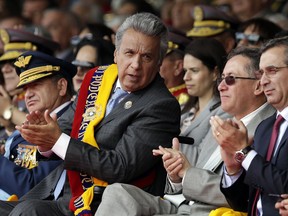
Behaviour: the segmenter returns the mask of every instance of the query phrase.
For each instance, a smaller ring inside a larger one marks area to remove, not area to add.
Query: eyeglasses
[[[262,38],[260,35],[256,34],[248,34],[250,35],[245,34],[242,32],[236,32],[235,36],[236,36],[237,43],[241,40],[247,39],[245,40],[249,41],[247,42],[253,45],[257,44]]]
[[[276,72],[277,72],[282,69],[287,68],[288,68],[288,65],[285,66],[279,67],[273,66],[269,66],[263,69],[261,69],[256,72],[255,73],[255,77],[256,75],[257,79],[261,79],[264,73],[267,78],[272,78],[270,77],[276,74]]]
[[[94,63],[90,62],[75,60],[71,62],[72,64],[78,67],[87,68],[85,69],[90,69],[96,66]]]
[[[230,86],[235,84],[237,78],[238,79],[242,79],[253,80],[257,80],[256,76],[255,78],[251,77],[240,77],[229,75],[230,76],[222,77],[218,78],[217,80],[218,86],[224,79],[225,81],[225,83]]]
[[[90,40],[92,40],[94,37],[92,33],[89,33],[85,34],[85,35],[81,37],[78,35],[72,36],[70,40],[70,42],[73,46],[77,46],[81,41],[81,40],[85,39]]]

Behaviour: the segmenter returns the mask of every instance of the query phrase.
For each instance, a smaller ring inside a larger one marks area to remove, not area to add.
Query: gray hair
[[[165,57],[168,45],[167,33],[168,31],[166,27],[163,23],[160,18],[150,13],[138,13],[126,18],[126,19],[118,29],[116,33],[116,35],[115,46],[117,51],[119,50],[124,33],[129,29],[133,29],[138,32],[142,33],[145,35],[153,37],[160,37],[160,46],[159,59],[161,63],[164,57]]]

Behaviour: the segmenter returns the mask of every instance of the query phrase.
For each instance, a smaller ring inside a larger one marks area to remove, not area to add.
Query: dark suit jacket
[[[279,215],[279,211],[274,208],[277,198],[270,197],[267,195],[271,193],[278,194],[287,193],[288,189],[288,129],[286,130],[275,155],[271,160],[271,162],[267,162],[265,160],[272,132],[273,125],[276,119],[276,114],[263,121],[258,127],[255,133],[254,140],[254,147],[258,154],[256,156],[252,161],[248,170],[242,174],[240,178],[229,188],[220,188],[225,195],[232,207],[237,210],[246,211],[248,207],[248,213],[251,214],[252,205],[256,193],[256,189],[261,189],[261,194],[262,206],[264,215]]]
[[[17,149],[19,144],[23,144],[32,145],[22,138],[20,134],[13,138],[10,148],[10,152],[9,159],[0,154],[0,188],[9,194],[16,194],[19,198],[30,190],[44,178],[61,163],[64,162],[60,158],[54,157],[53,160],[43,160],[39,161],[37,158],[38,164],[39,165],[31,169],[27,169],[27,168],[16,165],[14,162],[17,156]],[[58,117],[66,111],[68,107],[68,105],[56,114]]]
[[[128,183],[146,174],[153,169],[157,168],[157,175],[155,183],[146,190],[156,195],[162,195],[164,190],[165,180],[166,175],[162,165],[161,157],[156,157],[152,155],[152,149],[158,148],[160,145],[164,147],[171,147],[172,138],[179,134],[180,120],[180,107],[177,101],[168,90],[161,77],[157,75],[154,81],[144,89],[132,93],[125,97],[102,121],[99,125],[95,127],[95,137],[100,148],[99,150],[75,139],[71,139],[65,158],[64,165],[66,169],[85,172],[90,175],[106,181],[109,183],[120,182]],[[71,125],[71,117],[75,108],[75,103],[69,111],[59,120],[60,126],[67,134],[70,128],[66,125]],[[127,101],[133,102],[131,108],[127,109],[124,106]]]

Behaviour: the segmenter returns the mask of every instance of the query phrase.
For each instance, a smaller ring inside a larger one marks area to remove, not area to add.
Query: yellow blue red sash
[[[86,75],[81,86],[79,94],[72,128],[71,137],[78,139],[99,149],[94,136],[94,127],[99,124],[104,117],[107,103],[114,83],[117,78],[117,66],[113,64],[109,66],[101,66],[95,69],[90,70]],[[94,192],[94,186],[107,186],[106,182],[96,178],[87,175],[87,174],[69,170],[68,173],[69,180],[72,196],[69,207],[73,211],[75,215],[91,215],[90,205],[92,201]]]

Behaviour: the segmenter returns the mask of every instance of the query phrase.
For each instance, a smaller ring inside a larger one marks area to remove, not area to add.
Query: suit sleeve
[[[179,104],[174,97],[156,98],[148,96],[149,100],[145,99],[137,109],[123,116],[117,117],[117,122],[113,124],[113,120],[105,125],[97,132],[96,139],[101,146],[99,150],[77,140],[71,139],[66,154],[64,163],[66,168],[83,172],[111,183],[118,182],[128,182],[143,175],[153,168],[157,164],[162,163],[161,157],[153,157],[152,150],[158,148],[160,145],[164,147],[171,147],[172,138],[179,134],[180,114],[180,108]],[[97,139],[98,135],[110,138],[105,140]],[[108,142],[115,143],[113,145]]]
[[[183,193],[186,199],[189,200],[199,201],[211,205],[222,207],[229,207],[229,206],[224,196],[220,190],[219,183],[220,185],[221,175],[215,173],[208,170],[205,170],[200,168],[192,167],[186,173],[185,178],[183,184]]]
[[[231,208],[237,211],[247,212],[248,208],[249,186],[248,188],[248,185],[244,184],[245,172],[243,172],[236,182],[229,187],[228,188],[224,188],[222,184],[222,178],[221,181],[220,188],[222,192],[225,196]]]
[[[13,162],[1,155],[0,158],[0,188],[5,191],[9,194],[15,194],[19,197],[23,196],[26,193],[37,184],[62,162],[61,160],[57,161],[47,161],[39,162],[38,166],[32,169],[28,169],[18,166]]]

